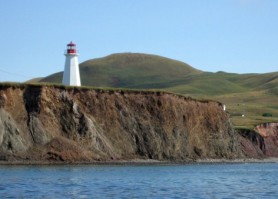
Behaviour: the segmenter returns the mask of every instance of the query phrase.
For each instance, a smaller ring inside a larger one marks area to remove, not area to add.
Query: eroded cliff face
[[[278,157],[278,123],[267,123],[259,125],[256,127],[256,131],[263,137],[264,143],[264,148],[263,150],[265,155],[269,157]]]
[[[170,160],[183,161],[199,158],[229,158],[242,157],[242,150],[229,120],[229,116],[224,112],[221,104],[213,101],[200,101],[161,92],[95,90],[82,88],[66,88],[55,86],[40,86],[34,85],[8,86],[2,85],[0,89],[0,159],[11,161],[15,160],[32,161],[59,161],[80,162],[142,159]]]
[[[239,143],[244,154],[248,157],[257,158],[274,157],[278,157],[278,123],[266,123],[264,124],[259,125],[253,130],[249,130],[245,129],[237,130]]]

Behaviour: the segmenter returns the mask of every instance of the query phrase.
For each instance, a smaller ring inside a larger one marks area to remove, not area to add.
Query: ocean
[[[0,198],[105,198],[148,198],[154,199],[169,198],[169,199],[188,198],[278,198],[278,163],[232,163],[226,164],[222,163],[220,164],[193,164],[177,165],[119,166],[73,165],[39,166],[0,166]]]

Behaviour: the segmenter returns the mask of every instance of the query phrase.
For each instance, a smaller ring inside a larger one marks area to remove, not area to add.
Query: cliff
[[[165,92],[112,90],[95,89],[32,85],[0,85],[0,160],[9,162],[18,161],[47,161],[86,162],[143,159],[185,161],[202,158],[236,158],[250,155],[244,149],[243,139],[248,143],[252,143],[248,137],[236,133],[230,123],[228,115],[224,112],[221,103],[213,101],[199,101]]]
[[[257,158],[274,157],[278,157],[278,123],[265,123],[260,125],[259,125],[253,130],[249,130],[245,129],[237,130],[239,144],[240,144],[243,154],[244,154],[248,157]]]

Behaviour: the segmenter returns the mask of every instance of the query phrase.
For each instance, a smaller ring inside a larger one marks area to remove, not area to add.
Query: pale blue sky
[[[1,46],[0,81],[24,81],[31,78],[45,76],[63,70],[65,58],[63,54],[67,43],[71,41],[76,42],[80,55],[80,62],[95,58],[102,57],[113,53],[128,52],[139,52],[160,55],[185,62],[201,70],[214,72],[221,71],[240,73],[262,73],[278,71],[278,0],[46,0],[0,0],[0,40]]]

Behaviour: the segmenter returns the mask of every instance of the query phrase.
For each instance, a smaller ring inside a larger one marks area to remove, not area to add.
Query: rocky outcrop
[[[239,143],[242,151],[245,156],[251,158],[262,158],[266,157],[265,154],[265,143],[263,137],[255,131],[254,130],[246,129],[237,129],[237,134]]]
[[[264,145],[265,145],[264,149],[264,153],[266,156],[273,157],[278,157],[278,123],[267,123],[259,125],[256,127],[256,131],[261,135],[264,140]]]
[[[231,125],[228,115],[223,110],[221,103],[213,101],[198,101],[193,99],[159,91],[139,91],[109,90],[78,88],[66,88],[58,86],[22,85],[0,85],[0,159],[10,161],[16,160],[27,161],[55,161],[78,162],[106,161],[140,159],[184,161],[203,158],[237,158],[251,155],[242,149],[244,140],[248,142],[256,143],[267,151],[267,147],[262,143],[260,137],[249,133],[238,136]]]
[[[238,135],[238,139],[243,152],[247,157],[257,158],[274,157],[278,157],[278,123],[267,123],[259,125],[253,130],[243,129],[238,129],[237,131]]]

